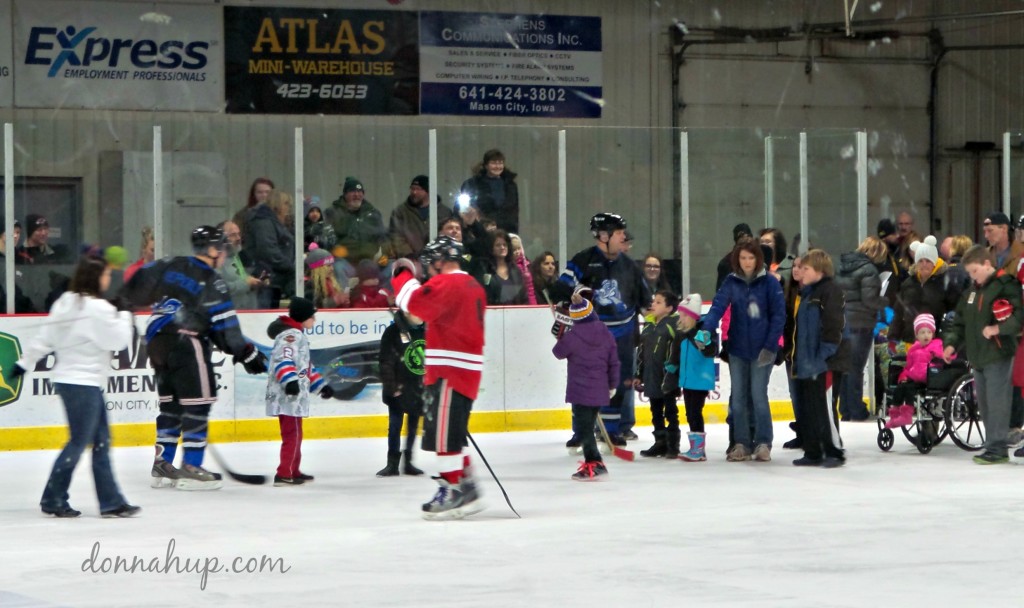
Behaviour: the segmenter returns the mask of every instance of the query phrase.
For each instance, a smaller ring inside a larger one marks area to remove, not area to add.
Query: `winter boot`
[[[705,447],[706,433],[696,433],[692,432],[687,434],[690,445],[688,452],[682,454],[678,457],[685,461],[689,462],[706,461]]]
[[[602,461],[589,461],[581,463],[576,473],[571,476],[571,479],[575,481],[602,481],[604,476],[608,474],[607,469]]]
[[[402,473],[408,475],[412,475],[416,476],[424,474],[422,470],[414,466],[412,462],[412,450],[406,450],[403,452],[404,458]]]
[[[389,451],[387,455],[387,463],[386,467],[377,472],[376,475],[378,477],[399,476],[399,464],[401,456],[401,452],[395,451]]]
[[[654,444],[650,448],[640,451],[640,455],[644,457],[661,457],[666,455],[667,449],[667,430],[660,429],[653,432],[655,440]]]
[[[668,428],[667,443],[667,447],[665,455],[665,458],[672,459],[679,458],[680,450],[681,431],[677,428]]]

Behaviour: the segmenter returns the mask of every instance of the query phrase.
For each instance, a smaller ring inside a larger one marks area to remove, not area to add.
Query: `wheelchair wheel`
[[[914,424],[901,427],[905,438],[916,447],[920,453],[925,454],[929,453],[933,447],[939,444],[944,439],[948,432],[948,427],[944,418],[935,418],[931,420],[918,420]],[[931,429],[927,428],[932,425]]]
[[[969,451],[980,451],[984,445],[985,437],[976,397],[973,375],[966,374],[954,383],[946,399],[944,410],[948,432],[951,439],[960,448]]]
[[[877,439],[878,447],[883,451],[890,451],[894,444],[894,432],[890,429],[881,429],[878,434]]]

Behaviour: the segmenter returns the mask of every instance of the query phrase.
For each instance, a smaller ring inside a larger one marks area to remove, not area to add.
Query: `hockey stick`
[[[509,497],[498,478],[489,464],[472,435],[467,431],[467,436],[478,454],[499,487],[507,504],[514,514],[519,518],[521,518],[521,516],[515,509],[510,501]]]
[[[237,473],[228,466],[216,448],[212,444],[208,444],[207,449],[217,463],[224,471],[227,475],[236,481],[244,484],[255,485],[264,485],[267,481],[267,476],[261,475],[247,474]]]
[[[598,425],[603,439],[606,444],[612,451],[615,456],[626,461],[635,461],[635,453],[631,451],[614,445],[600,416],[598,416],[597,419]]]

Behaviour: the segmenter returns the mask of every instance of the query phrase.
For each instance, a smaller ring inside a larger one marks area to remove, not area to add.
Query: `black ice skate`
[[[482,511],[485,507],[479,499],[479,493],[474,483],[466,478],[462,483],[453,485],[441,477],[431,477],[440,484],[437,492],[431,501],[422,505],[423,517],[428,520],[443,520],[460,519],[478,512]]]
[[[101,512],[101,517],[106,518],[127,518],[136,516],[141,511],[141,507],[131,505],[126,503],[116,508],[104,511]]]
[[[189,464],[185,464],[179,470],[179,478],[176,482],[175,487],[180,490],[191,491],[204,491],[220,489],[223,486],[221,474],[210,472],[201,467],[197,467]]]

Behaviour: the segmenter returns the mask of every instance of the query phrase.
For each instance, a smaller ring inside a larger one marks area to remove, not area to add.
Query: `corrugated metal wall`
[[[570,250],[587,244],[586,219],[597,209],[615,209],[626,213],[637,236],[636,249],[674,253],[674,172],[669,28],[675,18],[692,27],[773,27],[842,20],[842,2],[780,1],[773,2],[672,0],[641,2],[591,0],[587,2],[447,0],[428,2],[405,1],[396,10],[447,10],[600,15],[603,19],[605,107],[601,120],[545,120],[487,119],[487,126],[466,117],[398,117],[241,116],[212,114],[39,110],[0,110],[0,118],[17,123],[18,174],[82,176],[86,200],[86,239],[101,238],[105,227],[91,220],[105,204],[99,184],[99,152],[151,150],[153,124],[162,125],[165,150],[221,152],[227,160],[226,214],[242,205],[252,178],[267,174],[287,190],[293,186],[293,128],[304,127],[306,191],[328,202],[337,196],[346,174],[365,181],[369,198],[386,214],[405,197],[410,177],[426,171],[426,129],[440,128],[440,195],[453,193],[486,148],[500,147],[506,154],[524,192],[523,229],[531,253],[555,246],[557,129],[569,129]],[[855,127],[874,131],[871,200],[876,214],[907,206],[927,214],[927,68],[898,61],[922,57],[923,41],[908,38],[889,44],[851,45],[839,41],[818,44],[811,75],[787,56],[802,53],[800,45],[750,45],[689,50],[681,73],[685,108],[678,116],[686,128],[731,127],[740,129],[719,140],[721,155],[704,165],[724,182],[715,186],[716,196],[736,199],[734,208],[701,199],[715,213],[694,228],[691,240],[716,253],[728,246],[728,228],[737,218],[750,217],[753,226],[763,217],[763,138],[776,129]],[[1021,128],[1022,55],[1019,50],[950,53],[943,63],[938,98],[939,149],[961,146],[968,140],[1000,141],[1003,130]],[[970,230],[966,202],[972,198],[973,160],[950,152],[940,159],[936,202],[943,229]],[[948,45],[1022,41],[1021,18],[937,23]],[[936,1],[860,3],[857,19],[978,11],[972,2]],[[982,160],[982,206],[997,205],[998,160]],[[835,160],[836,176],[842,175],[847,143],[822,144],[821,155]],[[792,197],[792,166],[778,169],[778,197]],[[280,0],[266,5],[337,7],[337,2]],[[364,0],[345,4],[353,8],[392,8],[385,0]],[[1016,9],[1020,3],[1004,0],[983,3],[986,11]],[[781,150],[780,163],[793,163],[793,151]],[[1015,200],[1019,207],[1024,180],[1017,180]],[[849,200],[844,182],[837,203]],[[925,33],[929,23],[904,28]],[[854,58],[855,64],[829,57]],[[783,210],[778,221],[791,221]]]

